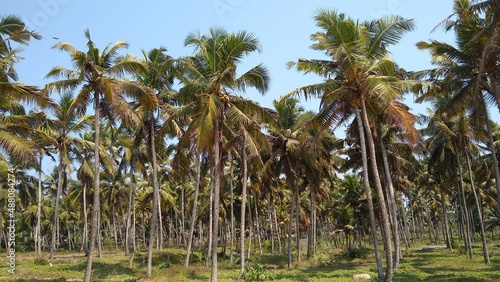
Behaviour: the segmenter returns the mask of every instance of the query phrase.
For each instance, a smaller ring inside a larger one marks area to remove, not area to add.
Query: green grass
[[[394,281],[447,281],[461,282],[500,281],[500,245],[491,244],[489,248],[491,261],[489,265],[484,264],[480,246],[476,245],[474,251],[475,257],[471,260],[461,249],[451,250],[418,251],[421,246],[415,246],[409,250],[403,250],[403,258],[399,269],[394,274]],[[353,281],[353,274],[367,273],[374,277],[378,275],[371,250],[367,258],[358,258],[347,261],[341,251],[330,246],[323,246],[317,254],[309,260],[303,258],[300,264],[295,263],[292,269],[287,269],[287,255],[265,255],[259,258],[255,254],[253,259],[246,264],[257,277],[273,278],[273,281],[313,282],[340,281]],[[189,268],[183,268],[184,250],[180,249],[166,249],[162,252],[155,252],[152,279],[148,280],[146,276],[146,253],[136,253],[133,268],[128,268],[128,257],[121,252],[106,251],[103,255],[103,259],[95,258],[93,266],[93,281],[208,281],[210,276],[210,269],[205,267],[198,252],[193,253],[193,262]],[[31,252],[17,252],[16,257],[16,274],[9,273],[6,256],[0,266],[0,280],[5,281],[81,281],[85,270],[86,257],[82,253],[74,252],[59,252],[50,266],[48,260],[36,261],[36,254]],[[219,281],[244,281],[239,278],[239,264],[230,264],[227,258],[219,258]]]

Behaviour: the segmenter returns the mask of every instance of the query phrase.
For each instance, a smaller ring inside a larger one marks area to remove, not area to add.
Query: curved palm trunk
[[[217,282],[217,255],[218,231],[220,192],[221,173],[222,171],[221,162],[220,141],[221,143],[220,121],[217,117],[214,123],[214,128],[215,134],[213,151],[214,161],[214,182],[213,201],[212,232],[213,232],[212,239],[212,258],[211,277],[210,282]]]
[[[63,161],[62,152],[60,152],[59,161],[59,172],[57,188],[55,204],[53,223],[51,242],[51,247],[49,260],[53,260],[54,256],[54,254],[56,251],[56,244],[58,244],[57,234],[59,233],[59,213],[60,199],[62,191],[62,186],[64,170],[64,165]]]
[[[153,171],[152,179],[153,181],[153,198],[152,200],[153,204],[152,209],[151,224],[151,228],[149,244],[148,249],[147,272],[147,276],[151,278],[152,270],[152,265],[153,245],[155,241],[155,237],[157,236],[158,223],[159,201],[159,193],[158,176],[157,161],[155,145],[155,121],[154,114],[151,110],[150,114],[151,116],[150,135],[151,157],[151,164]]]
[[[368,168],[368,159],[366,147],[365,136],[360,110],[356,109],[356,119],[357,121],[360,139],[360,145],[362,158],[363,176],[363,184],[366,194],[369,213],[370,226],[372,234],[378,274],[378,278],[383,281],[384,277],[381,257],[378,243],[376,222],[373,203],[369,181]]]
[[[373,174],[374,181],[375,187],[377,191],[378,196],[378,200],[382,224],[382,228],[384,244],[386,256],[386,268],[385,281],[392,281],[393,269],[393,259],[392,255],[391,234],[391,229],[385,201],[384,194],[380,179],[376,158],[375,146],[372,133],[367,114],[365,102],[363,98],[361,98],[361,114],[367,139],[368,151],[370,155],[370,161]]]
[[[476,191],[476,187],[474,183],[474,181],[473,174],[469,155],[466,151],[465,154],[468,167],[468,171],[471,183],[471,188],[473,192],[473,194],[478,212],[478,216],[480,227],[482,243],[483,254],[484,262],[489,265],[490,261],[489,254],[487,244],[484,224],[481,205]]]
[[[187,252],[185,262],[185,267],[189,267],[189,260],[191,252],[193,241],[194,230],[196,222],[197,205],[198,199],[200,182],[201,172],[201,164],[200,157],[198,152],[196,152],[196,179],[194,195],[192,211],[191,218],[189,236],[187,243]],[[201,238],[201,234],[200,232],[200,236]]]
[[[390,214],[392,221],[392,228],[394,244],[394,259],[393,266],[394,264],[394,269],[398,269],[400,261],[401,255],[400,240],[400,236],[398,226],[397,207],[395,198],[394,187],[392,181],[387,152],[381,138],[379,140],[380,143],[379,146],[381,150],[384,167],[385,176],[387,184],[389,207]]]
[[[245,226],[246,216],[245,211],[246,213],[247,191],[247,182],[248,174],[247,159],[246,150],[243,145],[243,147],[241,150],[241,158],[242,172],[241,183],[242,187],[241,198],[241,209],[240,214],[241,212],[240,223],[240,276],[244,276],[245,266]],[[242,144],[246,143],[245,142],[244,138],[241,143]],[[242,139],[244,136],[242,134]]]
[[[93,203],[91,223],[91,231],[90,236],[89,249],[87,259],[87,264],[85,273],[84,278],[84,282],[89,282],[91,278],[91,274],[93,258],[93,253],[96,240],[98,234],[99,226],[98,227],[100,212],[100,160],[99,156],[100,134],[100,118],[99,103],[100,97],[98,93],[95,93],[95,97],[94,132],[94,172],[94,190]]]

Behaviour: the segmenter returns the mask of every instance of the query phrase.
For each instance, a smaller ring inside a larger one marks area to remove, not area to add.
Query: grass
[[[446,281],[461,282],[500,281],[500,245],[489,245],[491,264],[484,264],[481,250],[479,245],[474,246],[475,257],[471,259],[460,249],[451,251],[447,250],[419,251],[421,246],[415,246],[411,249],[403,251],[403,258],[399,269],[394,274],[394,281]],[[255,279],[260,278],[264,280],[301,282],[354,281],[353,274],[366,273],[374,277],[378,275],[371,250],[367,258],[361,257],[347,261],[340,250],[329,246],[323,246],[317,254],[309,260],[303,258],[300,264],[295,263],[292,269],[287,269],[287,255],[281,255],[256,257],[247,263],[247,273],[251,273]],[[146,279],[146,253],[136,253],[133,268],[128,268],[128,257],[121,252],[111,251],[104,252],[103,259],[95,258],[93,265],[93,281],[208,281],[210,276],[210,269],[205,267],[198,252],[193,254],[193,262],[189,268],[184,268],[183,264],[185,251],[181,249],[166,249],[162,252],[155,252],[152,279]],[[3,255],[5,263],[0,263],[0,280],[5,281],[81,281],[85,270],[86,258],[83,253],[71,252],[59,252],[50,266],[47,259],[36,260],[36,254],[32,252],[17,252],[16,257],[16,275],[8,272],[7,258]],[[219,257],[219,281],[243,281],[239,277],[239,267],[237,263],[230,264],[228,259]]]

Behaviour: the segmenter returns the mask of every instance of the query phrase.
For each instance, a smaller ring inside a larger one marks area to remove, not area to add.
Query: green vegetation
[[[490,117],[500,109],[500,1],[455,0],[453,13],[442,25],[455,34],[457,45],[434,41],[416,43],[417,48],[430,52],[434,69],[409,72],[399,67],[387,50],[415,27],[413,20],[394,15],[363,22],[331,9],[318,9],[314,17],[318,31],[311,36],[313,49],[326,54],[327,60],[303,59],[287,63],[290,68],[323,78],[322,82],[289,90],[268,109],[244,95],[249,87],[264,95],[272,74],[260,63],[241,74],[238,68],[248,56],[262,48],[256,35],[246,31],[230,32],[220,27],[210,28],[208,34],[189,33],[184,43],[195,51],[190,55],[172,58],[164,47],[142,51],[143,58],[120,53],[129,46],[123,39],[99,49],[88,30],[83,33],[88,43],[81,48],[62,41],[52,47],[66,54],[73,69],[55,66],[46,74],[52,80],[42,87],[21,84],[14,66],[21,58],[17,46],[41,38],[13,14],[0,17],[0,250],[8,253],[10,264],[1,266],[1,278],[10,279],[15,264],[19,281],[47,280],[122,281],[148,280],[181,281],[236,281],[350,281],[356,273],[366,273],[375,279],[387,281],[488,281],[500,279],[497,234],[500,224],[500,126]],[[431,105],[427,115],[415,116],[404,102],[405,93]],[[305,111],[298,98],[314,98],[322,101],[318,112]],[[50,175],[42,176],[44,158],[56,163]],[[333,134],[338,129],[346,130],[342,140]],[[441,248],[419,250],[424,243]]]
[[[347,281],[355,281],[352,275],[365,273],[373,277],[372,281],[376,281],[376,267],[372,254],[365,258],[346,260],[341,249],[337,249],[332,246],[324,247],[314,257],[291,269],[286,269],[287,259],[286,255],[265,255],[247,263],[247,270],[244,279],[239,279],[238,265],[229,263],[227,258],[220,257],[219,281],[302,281],[306,282]],[[491,264],[485,265],[479,256],[472,260],[463,255],[463,251],[440,249],[426,251],[420,250],[421,246],[416,246],[408,250],[403,250],[403,257],[400,267],[394,274],[394,281],[408,282],[415,281],[472,281],[476,282],[485,281],[500,281],[500,259],[494,258]],[[60,252],[52,265],[37,263],[35,252],[17,253],[18,257],[17,273],[14,275],[7,273],[7,269],[3,264],[0,268],[0,280],[5,281],[80,281],[86,265],[86,257],[80,252]],[[199,262],[193,262],[188,269],[183,266],[185,252],[181,249],[166,249],[162,252],[154,252],[152,281],[207,281],[210,276],[210,269]],[[132,268],[128,268],[128,257],[119,252],[113,251],[105,251],[103,260],[95,258],[93,272],[94,281],[148,281],[145,272],[147,260],[147,252],[137,254]],[[491,245],[491,252],[494,257],[500,253],[500,245]],[[481,249],[480,245],[474,244],[474,251],[480,253]]]

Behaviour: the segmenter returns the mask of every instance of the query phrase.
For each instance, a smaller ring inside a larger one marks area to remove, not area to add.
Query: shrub
[[[275,274],[267,269],[264,265],[258,262],[257,262],[250,266],[246,266],[245,269],[245,281],[265,281],[274,280],[275,278]]]

